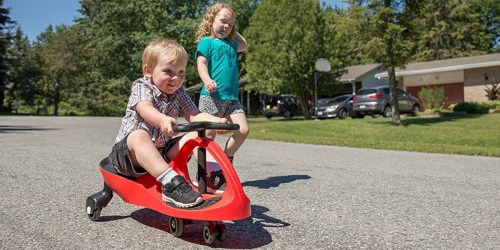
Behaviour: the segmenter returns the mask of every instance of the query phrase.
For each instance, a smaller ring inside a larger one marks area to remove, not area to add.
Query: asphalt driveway
[[[500,158],[388,151],[248,140],[236,155],[235,166],[246,192],[252,203],[252,217],[241,221],[227,222],[228,236],[225,242],[215,242],[212,247],[235,249],[397,249],[500,249]],[[202,228],[196,225],[187,226],[183,237],[177,238],[169,233],[167,216],[151,210],[127,204],[116,195],[101,213],[101,221],[91,222],[85,212],[85,200],[87,196],[101,189],[103,182],[96,164],[108,154],[120,124],[120,118],[94,117],[56,117],[0,116],[0,225],[0,249],[191,249],[206,248],[201,234]]]

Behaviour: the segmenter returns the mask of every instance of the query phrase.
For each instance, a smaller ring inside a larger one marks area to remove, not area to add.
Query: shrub
[[[425,108],[433,110],[441,108],[444,102],[446,97],[445,95],[444,88],[440,87],[423,87],[417,94],[420,99],[424,105]]]
[[[467,102],[461,102],[459,103],[453,107],[453,111],[458,112],[466,112],[469,114],[485,114],[489,112],[489,108],[488,105],[484,104],[471,103]]]
[[[498,82],[496,82],[496,78],[494,76],[492,79],[493,82],[491,88],[488,87],[488,85],[485,89],[486,93],[486,97],[491,101],[496,100],[500,100],[500,87]]]

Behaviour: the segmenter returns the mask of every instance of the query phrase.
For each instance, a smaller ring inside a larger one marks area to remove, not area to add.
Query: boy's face
[[[212,25],[212,30],[213,36],[217,38],[222,39],[226,38],[231,32],[233,28],[235,22],[235,18],[233,14],[229,9],[225,8],[222,8],[217,14],[214,19],[214,21]]]
[[[169,94],[173,93],[181,87],[185,79],[185,72],[187,64],[187,61],[178,60],[173,63],[170,55],[163,53],[159,58],[157,65],[152,69],[146,65],[144,67],[145,76],[150,78],[151,82],[155,84],[163,93]]]

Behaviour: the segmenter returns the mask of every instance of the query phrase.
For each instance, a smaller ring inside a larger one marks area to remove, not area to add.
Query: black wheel
[[[420,107],[416,104],[414,106],[413,104],[412,110],[411,112],[412,116],[417,116],[420,111]]]
[[[346,119],[347,117],[347,110],[345,109],[341,109],[338,111],[338,115],[339,119]]]
[[[87,206],[86,209],[87,214],[90,220],[95,221],[97,221],[99,219],[102,208],[94,208],[91,206]]]
[[[292,114],[290,110],[288,109],[284,111],[283,115],[286,119],[290,119],[292,116]]]
[[[374,118],[377,118],[381,115],[377,114],[372,114],[371,116]]]
[[[391,117],[392,115],[392,111],[390,106],[388,105],[384,107],[383,114],[384,117]]]
[[[212,244],[215,239],[214,232],[215,231],[211,228],[214,226],[206,225],[205,224],[203,231],[203,237],[204,239],[207,244]]]
[[[221,223],[216,225],[217,232],[216,239],[219,241],[225,241],[225,240],[227,236],[227,232],[226,228],[224,224]]]
[[[273,116],[268,116],[270,115],[266,116],[267,119],[271,119],[272,117]]]
[[[178,218],[174,217],[170,217],[169,224],[171,234],[175,236],[176,237],[180,237],[183,233],[184,227],[184,223],[183,219]]]

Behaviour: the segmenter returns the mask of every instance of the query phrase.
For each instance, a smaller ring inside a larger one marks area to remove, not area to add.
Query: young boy
[[[197,136],[196,132],[187,133],[183,136],[172,138],[175,134],[171,127],[177,123],[176,117],[181,116],[190,122],[199,120],[226,123],[226,118],[218,118],[206,113],[201,113],[187,94],[183,85],[188,58],[187,54],[184,48],[173,40],[165,39],[158,39],[151,42],[144,50],[142,60],[143,77],[133,82],[131,94],[121,126],[109,157],[118,172],[126,176],[135,177],[143,175],[146,171],[156,178],[162,185],[163,200],[167,203],[183,208],[194,207],[203,201],[201,194],[194,190],[185,179],[169,167],[168,162],[175,156],[186,141]]]

